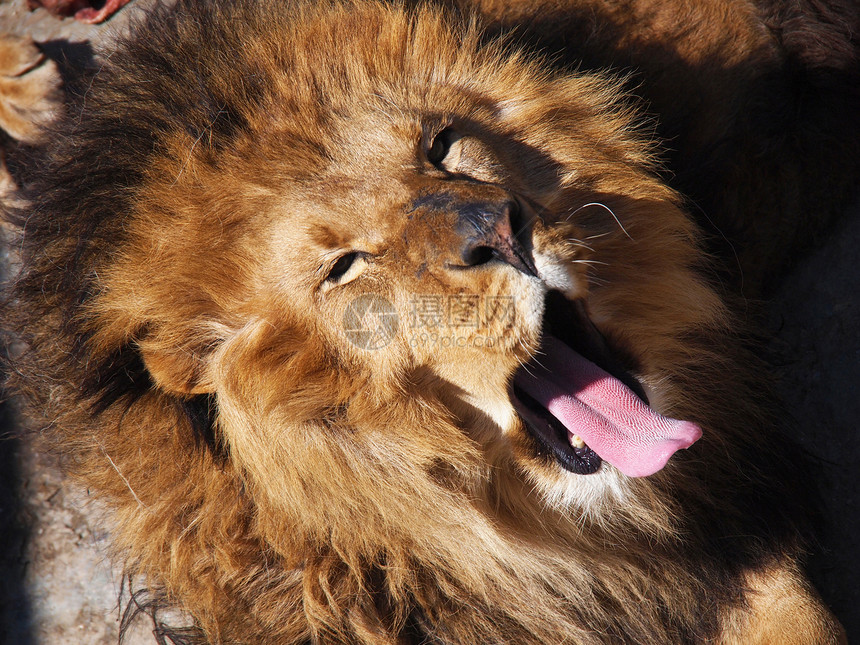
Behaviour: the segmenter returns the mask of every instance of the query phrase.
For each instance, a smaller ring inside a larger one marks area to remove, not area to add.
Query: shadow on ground
[[[776,370],[783,399],[796,421],[796,438],[815,458],[818,472],[796,474],[803,479],[821,478],[823,493],[822,502],[827,523],[822,529],[823,544],[810,560],[810,573],[825,599],[841,619],[849,635],[849,642],[860,642],[860,482],[860,348],[860,206],[858,201],[831,234],[826,244],[806,258],[785,280],[771,308],[768,326],[779,361]]]
[[[9,404],[0,404],[0,459],[0,642],[24,645],[35,645],[31,636],[32,620],[30,602],[25,583],[25,578],[28,561],[27,553],[33,521],[23,500],[21,487],[23,478],[20,470],[21,442],[9,434],[13,429],[13,418]]]

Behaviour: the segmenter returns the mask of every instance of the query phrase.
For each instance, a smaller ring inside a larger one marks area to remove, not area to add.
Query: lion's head
[[[591,76],[553,77],[497,46],[481,47],[478,32],[458,30],[432,11],[416,18],[375,6],[306,12],[286,33],[257,34],[243,43],[243,65],[259,69],[255,96],[213,98],[199,125],[159,132],[160,149],[129,209],[121,252],[99,271],[99,292],[85,304],[94,346],[107,353],[130,343],[138,349],[157,390],[171,396],[214,395],[218,429],[233,457],[276,508],[299,521],[308,507],[326,499],[322,530],[359,510],[370,527],[368,476],[384,485],[388,497],[404,494],[405,526],[414,522],[414,478],[459,472],[472,486],[523,476],[547,498],[574,504],[573,513],[589,512],[610,496],[625,497],[630,476],[649,475],[698,437],[698,428],[658,417],[639,398],[672,415],[670,380],[678,361],[677,336],[711,324],[721,305],[692,270],[697,258],[693,229],[671,192],[652,176],[647,145],[640,141],[611,80]],[[346,55],[320,61],[313,53],[323,37],[339,43]],[[260,60],[276,38],[291,45],[278,62]],[[405,488],[393,485],[392,463],[408,469]],[[221,118],[235,130],[225,137],[214,133]],[[380,531],[389,531],[387,510],[378,517]],[[332,471],[352,485],[332,487]]]

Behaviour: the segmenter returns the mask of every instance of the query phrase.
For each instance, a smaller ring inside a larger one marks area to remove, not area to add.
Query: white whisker
[[[613,210],[606,205],[600,202],[590,202],[581,206],[569,214],[568,214],[564,221],[567,221],[577,213],[586,208],[594,206],[597,206],[602,208],[609,212],[622,231],[629,239],[633,240],[633,239],[623,225]],[[585,238],[589,240],[594,238]]]

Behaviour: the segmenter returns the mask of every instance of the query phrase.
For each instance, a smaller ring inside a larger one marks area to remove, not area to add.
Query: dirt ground
[[[816,585],[847,628],[850,640],[860,642],[860,551],[860,434],[857,429],[860,412],[860,221],[860,199],[823,246],[799,262],[767,309],[766,329],[777,364],[775,370],[786,405],[798,422],[791,435],[816,457],[817,472],[796,474],[806,480],[821,479],[824,491],[823,502],[828,525],[824,527],[822,544],[810,555],[810,571]],[[106,536],[98,519],[98,510],[86,491],[64,482],[55,458],[39,451],[31,439],[0,441],[0,642],[12,645],[116,644],[120,621],[120,574],[105,555]],[[121,31],[138,8],[153,0],[138,0],[101,27],[93,27],[51,17],[43,10],[26,12],[24,0],[0,0],[0,32],[32,35],[52,57],[74,63],[76,58],[90,56],[97,45],[108,49],[111,35]],[[151,625],[141,617],[124,642],[128,645],[154,643]],[[8,408],[0,411],[0,429],[14,427],[14,412]]]

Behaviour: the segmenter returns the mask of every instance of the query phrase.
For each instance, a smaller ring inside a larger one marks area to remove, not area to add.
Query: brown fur
[[[631,75],[630,84],[658,117],[657,132],[667,143],[671,171],[666,180],[691,200],[691,213],[709,233],[706,248],[729,259],[723,274],[749,297],[768,292],[802,250],[819,239],[855,195],[860,161],[860,121],[857,107],[860,103],[860,5],[850,0],[731,0],[606,2],[602,0],[558,0],[551,3],[499,0],[480,0],[481,12],[496,30],[512,32],[552,54],[556,63],[566,67],[602,69],[608,65]]]
[[[59,127],[58,145],[39,161],[24,192],[32,205],[19,213],[23,265],[5,313],[29,349],[14,361],[13,383],[77,477],[105,502],[113,519],[112,538],[129,571],[193,617],[201,639],[213,643],[834,643],[841,630],[796,568],[805,533],[801,463],[783,441],[755,360],[737,343],[731,315],[707,281],[698,230],[682,210],[679,195],[657,178],[653,150],[620,80],[602,73],[561,73],[437,9],[405,9],[373,3],[188,2],[158,13],[112,56]],[[538,267],[572,298],[586,298],[592,319],[642,383],[659,412],[701,423],[705,437],[650,478],[628,479],[606,464],[597,475],[573,476],[539,453],[509,403],[509,378],[538,349],[543,293],[533,278],[497,262],[454,271],[461,245],[453,203],[498,203],[514,196],[524,205]],[[458,327],[455,346],[419,342],[408,323],[420,296],[516,296],[513,319]],[[349,342],[343,317],[353,299],[371,294],[390,302],[400,321],[387,346],[369,351]],[[447,126],[461,135],[442,169],[427,159],[430,142]],[[325,279],[340,255],[353,249],[364,253],[340,282]]]

